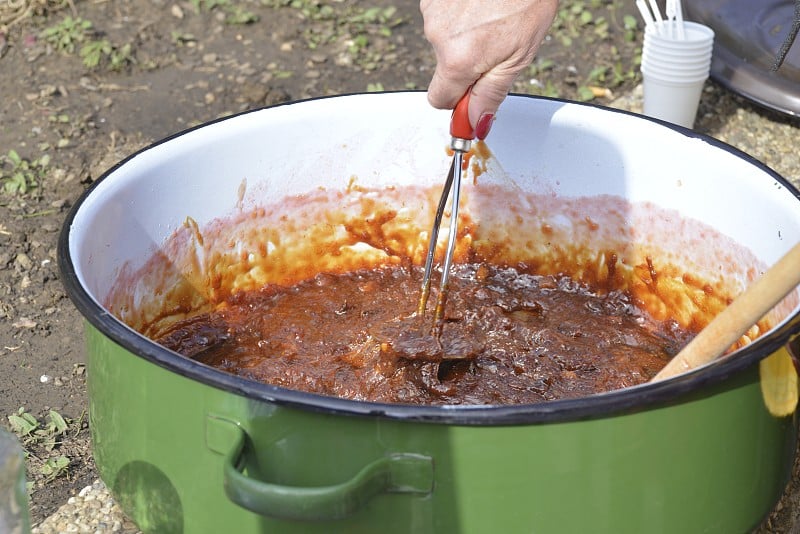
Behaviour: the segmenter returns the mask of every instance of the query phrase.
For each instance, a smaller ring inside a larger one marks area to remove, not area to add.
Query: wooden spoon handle
[[[786,296],[789,292],[800,284],[800,241],[776,263],[720,313],[653,378],[651,382],[660,381],[685,372],[705,364],[719,357],[741,337],[753,325]]]

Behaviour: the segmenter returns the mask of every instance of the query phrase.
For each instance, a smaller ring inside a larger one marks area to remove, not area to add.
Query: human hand
[[[428,99],[433,107],[451,110],[471,86],[469,117],[478,138],[483,139],[488,133],[498,108],[507,95],[516,76],[531,63],[555,16],[558,0],[461,0],[457,2],[450,0],[421,0],[420,7],[424,22],[424,32],[436,55],[436,68],[428,89]]]

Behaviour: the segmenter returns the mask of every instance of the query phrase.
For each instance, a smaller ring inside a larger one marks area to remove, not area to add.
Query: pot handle
[[[246,431],[235,422],[209,415],[207,429],[207,439],[209,447],[224,453],[224,489],[229,499],[241,507],[262,515],[280,519],[301,520],[333,520],[346,518],[356,512],[375,496],[382,493],[398,493],[426,495],[433,490],[433,459],[424,455],[405,453],[390,454],[373,461],[365,466],[349,480],[334,485],[305,487],[281,485],[255,479],[243,474],[243,468],[248,452],[245,446],[247,439]],[[229,436],[227,452],[211,445],[220,437],[221,432]],[[224,430],[220,425],[228,427]]]

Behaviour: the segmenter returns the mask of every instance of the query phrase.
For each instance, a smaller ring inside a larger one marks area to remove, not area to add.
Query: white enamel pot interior
[[[420,407],[380,405],[322,397],[259,384],[208,368],[156,345],[106,314],[101,305],[124,265],[141,265],[190,216],[201,226],[243,207],[278,202],[284,197],[318,189],[345,190],[352,179],[371,187],[442,184],[451,160],[444,149],[449,141],[449,112],[430,109],[423,92],[404,92],[324,98],[249,112],[184,132],[131,156],[100,179],[73,210],[62,235],[62,267],[74,301],[91,322],[128,350],[189,378],[253,397],[319,409],[402,418],[490,424],[570,419],[664,401],[737,373],[786,343],[798,328],[798,306],[786,312],[771,332],[733,356],[669,381],[598,395],[589,402],[580,400],[558,401],[542,406],[470,407]],[[679,217],[697,220],[751,251],[762,267],[774,262],[800,239],[800,201],[796,190],[772,170],[731,147],[693,132],[629,113],[551,99],[511,96],[504,102],[488,140],[497,169],[523,190],[563,197],[614,195],[640,205],[651,203]],[[666,230],[663,239],[711,267],[728,261],[705,235],[681,235],[683,227],[668,220],[657,223]]]

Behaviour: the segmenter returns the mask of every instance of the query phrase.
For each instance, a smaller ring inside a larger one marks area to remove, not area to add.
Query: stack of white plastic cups
[[[645,31],[641,69],[643,76],[644,104],[643,114],[690,128],[693,127],[704,83],[709,76],[713,47],[714,33],[712,29],[702,24],[671,20],[665,20],[646,25]],[[676,26],[683,24],[682,30]]]

